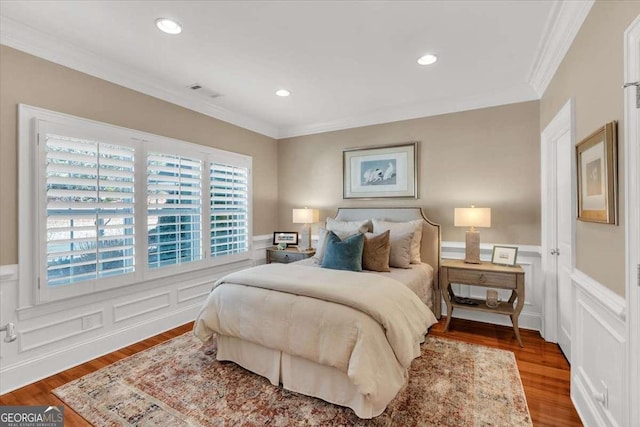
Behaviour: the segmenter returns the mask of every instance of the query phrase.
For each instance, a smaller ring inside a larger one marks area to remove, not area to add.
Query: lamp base
[[[480,264],[481,262],[479,257],[480,253],[480,246],[479,248],[480,240],[480,233],[476,231],[466,231],[465,261],[463,262],[474,264]]]
[[[298,247],[298,251],[307,251],[312,249],[311,244],[312,243],[311,238],[311,227],[308,223],[302,226],[300,233],[300,241]]]

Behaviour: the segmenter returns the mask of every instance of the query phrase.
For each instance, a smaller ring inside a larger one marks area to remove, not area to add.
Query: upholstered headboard
[[[441,255],[441,227],[427,219],[419,207],[377,208],[358,208],[347,207],[338,209],[335,219],[345,221],[363,220],[376,218],[396,222],[404,222],[418,219],[422,219],[423,223],[421,247],[421,261],[432,266],[434,270],[434,282],[433,286],[434,292],[434,313],[438,319],[441,314],[441,293],[439,285],[439,275]]]

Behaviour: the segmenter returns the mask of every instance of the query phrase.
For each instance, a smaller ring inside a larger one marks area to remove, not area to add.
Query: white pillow
[[[369,220],[357,221],[342,221],[333,219],[328,217],[326,221],[326,231],[333,231],[337,234],[339,232],[343,233],[348,232],[349,234],[364,233],[369,232]]]
[[[422,233],[422,227],[423,221],[419,219],[407,222],[393,222],[377,219],[373,219],[373,232],[377,234],[390,229],[390,238],[392,242],[395,235],[399,235],[407,233],[411,233],[412,237],[410,251],[411,263],[416,264],[420,264],[421,262],[420,252]]]

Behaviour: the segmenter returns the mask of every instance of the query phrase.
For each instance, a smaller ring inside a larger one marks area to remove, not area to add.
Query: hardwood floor
[[[570,381],[569,365],[556,344],[547,343],[535,331],[521,330],[524,348],[520,348],[511,328],[453,318],[448,332],[443,332],[445,317],[439,323],[433,326],[430,333],[436,336],[513,351],[516,357],[534,426],[583,426],[569,397]],[[4,395],[0,396],[0,405],[64,405],[51,391],[68,382],[150,347],[182,334],[192,329],[192,323],[189,323],[52,376]],[[65,405],[65,422],[65,426],[86,426],[87,422]]]

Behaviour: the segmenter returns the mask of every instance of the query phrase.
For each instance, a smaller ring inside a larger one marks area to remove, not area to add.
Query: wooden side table
[[[525,298],[524,271],[520,266],[501,266],[486,262],[479,264],[468,264],[461,260],[443,260],[441,267],[440,282],[443,297],[447,306],[447,319],[444,331],[448,330],[454,308],[458,308],[509,315],[511,319],[516,337],[520,346],[523,347],[518,327],[518,318],[522,310]],[[465,304],[455,301],[456,296],[451,288],[451,283],[502,289],[511,289],[512,293],[508,301],[502,302],[495,308],[488,307],[484,299],[469,298],[478,305]]]
[[[295,248],[288,248],[284,250],[278,250],[276,247],[266,248],[266,263],[289,263],[302,260],[311,257],[315,254],[315,249],[304,251],[299,251]]]

